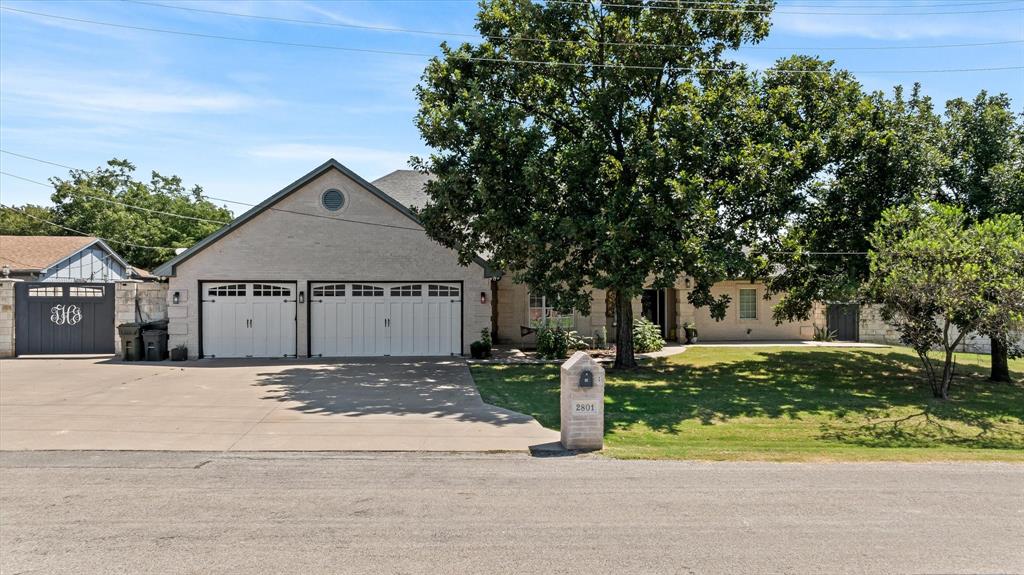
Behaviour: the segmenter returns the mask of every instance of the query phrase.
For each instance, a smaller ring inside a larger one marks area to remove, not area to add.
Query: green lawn
[[[927,383],[921,378],[919,361],[912,351],[903,348],[695,347],[670,358],[650,363],[635,371],[607,371],[605,415],[605,452],[612,457],[729,460],[1001,460],[1024,461],[1024,386],[987,383],[988,357],[960,353],[950,401],[931,400]],[[530,414],[546,427],[559,429],[558,367],[553,365],[473,365],[473,375],[485,402]],[[1016,381],[1024,380],[1024,360],[1011,360],[1011,370]]]

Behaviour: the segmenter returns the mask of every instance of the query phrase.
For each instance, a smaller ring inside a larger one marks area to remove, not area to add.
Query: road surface
[[[597,457],[535,459],[511,454],[324,454],[109,452],[8,452],[0,454],[0,571],[5,573],[619,573],[1024,573],[1024,466],[1008,464],[801,464],[614,461]]]

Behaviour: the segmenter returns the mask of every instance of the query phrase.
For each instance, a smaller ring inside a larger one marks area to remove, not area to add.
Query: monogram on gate
[[[58,304],[51,308],[51,312],[50,321],[57,325],[74,325],[80,322],[82,318],[82,313],[80,308],[76,305],[71,304],[66,306],[62,304]]]

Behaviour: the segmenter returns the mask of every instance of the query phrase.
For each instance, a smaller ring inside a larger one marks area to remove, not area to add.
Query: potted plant
[[[178,345],[170,350],[170,359],[173,361],[186,361],[188,356],[187,351],[187,347],[184,345]]]
[[[684,330],[685,334],[686,344],[698,344],[698,332],[695,324],[691,323],[686,323],[684,326]]]
[[[481,336],[480,340],[472,342],[470,348],[472,359],[484,359],[491,356],[491,351],[492,343],[489,329],[485,328],[481,331]]]

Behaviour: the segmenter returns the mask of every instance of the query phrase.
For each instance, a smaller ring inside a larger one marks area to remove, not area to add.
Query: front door
[[[22,282],[15,285],[15,351],[17,355],[50,354],[114,354],[114,284],[94,284],[36,283]]]
[[[641,315],[660,327],[662,338],[667,338],[668,334],[666,295],[666,289],[645,289],[641,297]]]

